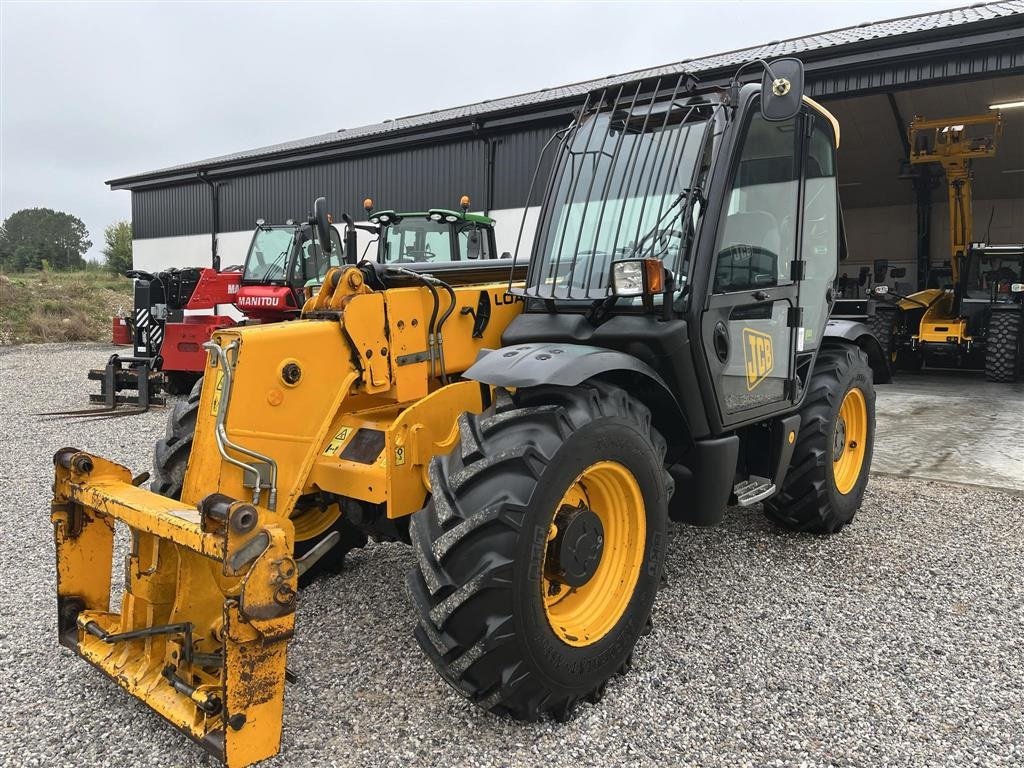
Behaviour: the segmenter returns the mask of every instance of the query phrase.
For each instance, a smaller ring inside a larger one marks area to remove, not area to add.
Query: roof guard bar
[[[252,504],[258,505],[263,488],[268,488],[268,508],[272,511],[276,510],[277,490],[277,465],[275,460],[231,441],[227,434],[225,426],[233,379],[233,366],[228,357],[229,351],[236,360],[239,342],[236,338],[226,349],[214,341],[205,342],[202,347],[211,353],[213,367],[222,366],[223,374],[223,387],[217,410],[215,426],[215,434],[218,450],[225,461],[241,469],[244,474],[254,475]],[[228,448],[262,462],[269,468],[269,482],[265,482],[260,467],[245,463],[229,455],[226,450]]]

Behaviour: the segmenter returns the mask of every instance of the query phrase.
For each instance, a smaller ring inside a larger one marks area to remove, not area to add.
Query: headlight
[[[432,221],[439,222],[442,220],[442,215],[439,213],[431,213],[428,218]]]
[[[664,268],[660,259],[637,259],[612,262],[611,277],[611,283],[612,293],[617,296],[626,297],[660,293],[664,291]]]

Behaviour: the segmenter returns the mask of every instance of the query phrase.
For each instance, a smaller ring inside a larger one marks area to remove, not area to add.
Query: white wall
[[[197,235],[140,239],[133,240],[133,264],[135,269],[153,272],[173,267],[194,267],[211,266],[211,243],[209,234]],[[523,220],[523,208],[491,211],[491,217],[495,219],[495,236],[499,255],[506,251],[514,253],[520,226]],[[223,267],[243,264],[252,236],[252,229],[243,231],[223,232],[218,237],[218,250]],[[520,252],[521,258],[528,258],[539,215],[539,207],[531,207],[528,211]],[[357,229],[358,251],[362,257],[367,245],[375,238],[366,232]],[[375,257],[375,251],[372,247],[366,256]]]
[[[532,243],[536,232],[540,210],[539,206],[528,207],[525,224],[523,220],[523,208],[492,210],[489,215],[495,220],[495,236],[498,256],[505,252],[515,255],[517,239],[519,235],[521,224],[523,228],[523,235],[520,245],[519,254],[520,260],[528,260]]]
[[[844,213],[850,256],[839,268],[853,278],[862,266],[872,266],[874,259],[887,258],[891,266],[907,268],[907,281],[915,281],[916,245],[916,214],[914,205],[846,209]],[[133,259],[135,268],[150,271],[173,267],[206,266],[210,264],[210,235],[187,236],[133,240]],[[995,209],[991,230],[991,243],[1011,243],[1024,241],[1024,199],[974,200],[974,240],[985,239],[990,214]],[[495,219],[495,236],[499,255],[506,251],[514,253],[520,226],[523,222],[523,208],[492,210],[491,217]],[[931,233],[932,264],[939,267],[948,257],[949,247],[947,204],[933,205]],[[218,245],[222,266],[243,264],[253,230],[220,233]],[[540,208],[536,206],[528,208],[520,251],[521,258],[528,258],[538,221]],[[360,256],[372,238],[367,232],[358,231]]]

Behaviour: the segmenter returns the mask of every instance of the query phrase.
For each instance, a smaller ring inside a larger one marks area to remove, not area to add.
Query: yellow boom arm
[[[909,128],[910,160],[911,164],[940,163],[946,179],[949,210],[950,251],[951,255],[950,263],[953,286],[959,283],[960,260],[966,255],[972,236],[973,228],[971,163],[975,159],[995,156],[998,141],[1003,129],[1003,119],[1000,112],[990,112],[985,114],[933,120],[928,120],[916,115]],[[986,128],[989,132],[978,132]]]

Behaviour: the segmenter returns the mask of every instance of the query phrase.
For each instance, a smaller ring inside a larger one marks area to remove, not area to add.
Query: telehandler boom
[[[418,643],[447,682],[482,708],[519,719],[568,718],[581,700],[598,701],[613,675],[627,671],[635,644],[647,630],[665,559],[668,519],[708,526],[719,521],[727,504],[757,505],[781,526],[825,535],[852,521],[867,484],[874,434],[874,382],[887,380],[886,356],[864,325],[827,320],[842,238],[835,169],[840,127],[828,112],[803,95],[803,65],[784,59],[754,63],[766,73],[761,83],[702,92],[685,73],[619,85],[592,93],[574,120],[548,144],[553,157],[528,267],[509,262],[363,264],[332,270],[297,322],[217,331],[209,345],[204,380],[174,412],[166,438],[156,445],[152,490],[138,488],[129,469],[79,449],[58,450],[53,500],[60,640],[233,768],[269,757],[279,749],[288,639],[293,635],[299,577],[340,567],[345,551],[373,537],[409,541],[416,559],[408,579]],[[111,598],[111,551],[115,525],[131,530],[124,594]]]

